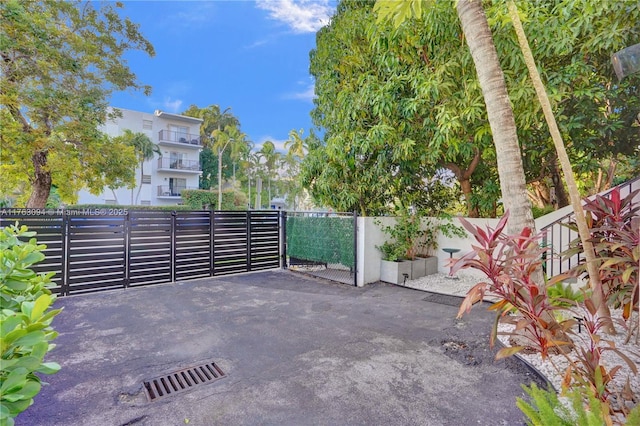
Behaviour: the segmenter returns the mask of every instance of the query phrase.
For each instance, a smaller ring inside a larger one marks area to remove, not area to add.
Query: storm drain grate
[[[227,376],[213,361],[200,365],[179,370],[168,374],[144,381],[144,386],[147,397],[149,401],[154,401],[181,392],[187,391],[197,386],[209,383]]]

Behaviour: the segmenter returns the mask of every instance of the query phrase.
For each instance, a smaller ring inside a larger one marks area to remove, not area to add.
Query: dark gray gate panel
[[[248,218],[252,212],[214,212],[214,218],[213,231],[214,229],[213,268],[213,275],[223,275],[233,273],[248,271],[248,246],[247,242],[248,226]]]
[[[255,211],[251,213],[250,234],[250,247],[251,253],[249,266],[249,270],[253,271],[264,269],[272,269],[280,267],[280,230],[279,226],[280,218],[280,212],[274,211]]]
[[[175,226],[175,280],[189,279],[210,276],[211,263],[210,252],[211,227],[210,218],[210,212],[206,211],[195,211],[185,212],[181,211],[176,213]]]
[[[100,210],[68,210],[61,214],[54,210],[16,209],[1,209],[0,214],[0,226],[4,227],[17,222],[36,232],[38,241],[48,246],[44,252],[46,260],[34,266],[35,272],[55,272],[54,281],[56,285],[54,292],[63,295],[137,286],[280,267],[282,252],[280,213],[275,211],[229,211],[221,212],[199,211],[132,211],[124,215],[102,214]]]
[[[68,220],[67,283],[69,293],[81,293],[89,291],[104,290],[124,287],[126,272],[126,265],[125,216],[69,216]]]
[[[172,237],[172,218],[167,212],[157,211],[131,211],[129,218],[129,273],[128,282],[129,286],[136,286],[172,282],[172,249],[171,245]]]

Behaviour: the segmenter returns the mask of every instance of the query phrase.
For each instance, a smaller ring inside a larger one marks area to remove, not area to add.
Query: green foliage
[[[357,209],[364,215],[390,214],[386,206],[401,198],[418,207],[430,196],[423,186],[441,167],[460,171],[463,178],[473,158],[475,148],[479,149],[481,158],[477,168],[470,173],[471,192],[470,203],[482,217],[500,215],[498,199],[508,197],[500,193],[496,153],[487,119],[486,109],[473,61],[466,45],[455,9],[450,2],[381,1],[372,9],[372,1],[341,1],[331,23],[318,32],[316,47],[311,53],[310,71],[315,78],[317,96],[312,114],[315,124],[324,131],[324,139],[311,147],[302,165],[302,182],[317,202],[342,211]],[[588,0],[563,0],[555,2],[520,2],[519,6],[535,58],[543,76],[572,161],[585,177],[598,174],[608,161],[615,161],[620,168],[638,160],[637,147],[640,142],[636,118],[640,103],[640,73],[618,83],[609,62],[611,53],[636,42],[640,36],[640,9],[630,6],[630,1]],[[556,154],[538,103],[527,72],[504,2],[482,2],[509,89],[527,182],[550,181],[555,174]],[[458,199],[458,191],[449,189],[449,200]],[[592,187],[596,179],[587,179]]]
[[[547,205],[549,206],[542,207],[532,206],[532,211],[534,219],[537,218],[541,217],[545,215],[554,211],[555,211],[554,207],[551,205]]]
[[[286,220],[286,231],[287,253],[290,257],[330,264],[340,264],[352,268],[354,263],[353,217],[330,216],[326,217],[288,216]]]
[[[383,260],[396,261],[403,259],[408,259],[412,260],[416,258],[418,247],[418,242],[424,233],[421,229],[421,221],[419,216],[408,212],[405,210],[401,210],[396,217],[396,223],[392,226],[385,226],[381,227],[382,231],[390,238],[377,248],[382,252]],[[432,245],[433,238],[424,238],[422,241],[423,245]]]
[[[582,303],[584,300],[584,294],[579,290],[575,290],[571,285],[560,282],[547,287],[547,293],[550,303],[555,306],[567,307],[575,307],[578,303]]]
[[[571,404],[570,408],[561,403],[553,389],[545,390],[539,388],[533,382],[530,387],[523,385],[522,387],[532,400],[531,404],[518,396],[516,404],[528,419],[527,424],[533,426],[600,426],[607,423],[608,411],[604,406],[606,404],[589,394],[588,405],[584,403],[583,396],[580,392],[576,390],[565,395],[569,400]]]
[[[94,210],[92,211],[107,209],[105,210],[124,211],[140,210],[151,211],[155,210],[160,211],[169,211],[188,210],[192,210],[192,208],[186,205],[174,205],[154,206],[132,205],[119,205],[97,204],[78,204],[76,205],[69,205],[64,208],[68,210]]]
[[[218,197],[217,191],[195,190],[182,190],[182,196],[183,200],[188,209],[199,210],[213,210],[217,209]],[[246,210],[248,201],[245,194],[241,192],[232,189],[222,190],[222,199],[221,210]]]
[[[32,238],[26,243],[24,239],[35,236],[35,232],[29,232],[25,226],[19,228],[15,225],[3,229],[0,235],[0,353],[1,358],[0,371],[0,424],[13,425],[15,417],[33,404],[33,399],[41,390],[41,380],[36,373],[53,374],[61,368],[58,364],[51,362],[44,362],[44,356],[55,346],[50,343],[58,335],[50,325],[53,319],[62,309],[50,309],[56,298],[49,289],[53,285],[51,281],[52,273],[37,275],[31,268],[34,264],[43,260],[44,256],[41,252],[46,246],[37,244],[36,239]]]
[[[99,3],[79,1],[45,2],[9,0],[0,2],[0,48],[3,59],[0,63],[0,106],[0,139],[2,146],[0,153],[1,193],[10,194],[19,191],[17,205],[44,209],[52,184],[56,185],[63,201],[72,203],[82,186],[99,193],[104,186],[113,187],[133,184],[136,160],[133,148],[110,140],[98,129],[120,113],[107,107],[111,92],[129,89],[142,89],[149,94],[150,87],[140,85],[123,56],[131,50],[141,50],[153,56],[153,46],[138,32],[138,25],[118,14],[123,2]]]

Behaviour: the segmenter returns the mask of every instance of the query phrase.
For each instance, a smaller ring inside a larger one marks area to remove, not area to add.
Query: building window
[[[147,200],[141,200],[141,205],[148,206],[152,205],[151,204],[151,201]]]
[[[189,130],[188,127],[180,126],[170,125],[170,130],[174,133],[175,141],[184,143],[187,142]]]
[[[146,175],[146,174],[142,176],[142,184],[150,184],[151,182],[151,175]]]
[[[152,120],[143,120],[143,129],[148,130],[152,130]]]

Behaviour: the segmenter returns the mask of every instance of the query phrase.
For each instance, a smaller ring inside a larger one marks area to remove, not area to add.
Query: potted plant
[[[425,275],[430,275],[438,272],[438,259],[435,254],[439,244],[437,240],[439,233],[449,238],[457,237],[464,238],[466,234],[463,228],[452,223],[451,217],[446,216],[442,216],[437,219],[426,219],[423,223],[424,227],[422,228],[416,241],[416,246],[417,258],[422,258],[425,262]]]
[[[382,245],[377,247],[381,252],[383,257],[381,265],[381,280],[397,284],[402,283],[408,279],[414,279],[424,276],[424,260],[417,260],[416,242],[421,233],[420,228],[420,218],[403,210],[398,214],[395,226],[386,226],[381,229],[388,235],[389,239]]]

